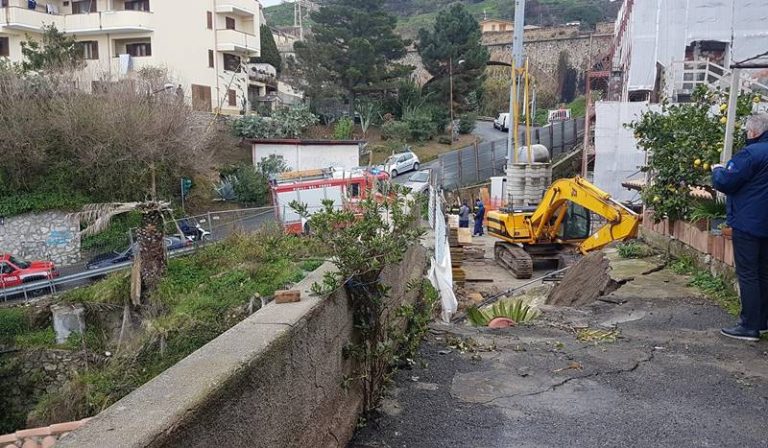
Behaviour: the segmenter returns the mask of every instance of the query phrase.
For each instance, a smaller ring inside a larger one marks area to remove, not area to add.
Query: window
[[[124,6],[124,10],[144,11],[149,12],[150,10],[150,0],[126,0]]]
[[[213,29],[213,13],[209,11],[207,13],[207,28],[209,29]]]
[[[236,24],[235,19],[230,17],[226,17],[226,23],[225,25],[226,29],[231,30],[235,30],[236,28]]]
[[[76,43],[81,52],[81,56],[86,60],[99,60],[99,50],[97,41],[83,41]]]
[[[152,55],[151,47],[151,43],[134,43],[130,44],[126,44],[126,53],[134,57],[144,57]]]
[[[10,56],[10,49],[9,38],[7,37],[0,37],[0,57],[6,57]]]
[[[72,14],[84,14],[88,13],[97,12],[97,0],[82,0],[78,1],[72,1]]]
[[[492,28],[492,31],[496,31],[496,26],[494,23],[491,28]]]
[[[229,89],[227,93],[228,99],[228,105],[231,106],[237,106],[237,95],[235,90]]]
[[[0,274],[10,274],[15,271],[14,270],[10,265],[4,263],[0,263]]]
[[[208,62],[209,68],[214,68],[215,64],[215,54],[213,50],[208,50]]]
[[[501,24],[499,27],[500,31],[506,31],[506,24]]]
[[[236,72],[241,70],[241,58],[235,55],[224,53],[224,69],[227,71],[231,71]]]
[[[8,0],[0,0],[0,7],[7,7],[8,5]]]
[[[348,191],[350,199],[351,198],[358,198],[360,195],[360,184],[358,183],[354,183],[349,186],[349,191]]]

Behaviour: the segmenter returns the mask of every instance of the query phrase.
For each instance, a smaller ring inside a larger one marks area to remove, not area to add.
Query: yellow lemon
[[[722,124],[726,124],[727,122],[727,118],[728,117],[724,116],[720,119],[720,123]]]
[[[752,101],[754,102],[752,103],[759,103],[761,101],[761,97],[759,96],[755,96]]]
[[[723,104],[720,106],[720,110],[722,111],[726,111],[728,109],[728,105],[727,104]]]
[[[657,203],[661,201],[661,198],[659,196],[655,196],[653,199],[653,202]]]
[[[703,165],[703,169],[705,170],[709,170],[710,168],[710,164],[708,163],[704,163]]]
[[[698,167],[699,166],[703,163],[702,162],[700,159],[696,159],[694,162],[694,166]]]

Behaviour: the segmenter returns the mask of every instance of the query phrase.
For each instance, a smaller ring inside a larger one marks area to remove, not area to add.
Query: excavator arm
[[[568,202],[577,204],[594,213],[606,219],[606,223],[578,246],[579,251],[585,254],[591,251],[599,249],[613,242],[636,237],[640,219],[637,214],[623,205],[612,199],[610,195],[582,178],[576,177],[571,179],[561,179],[553,183],[547,191],[535,212],[529,218],[533,239],[540,239],[548,229],[547,225],[559,210],[567,206]],[[562,213],[558,221],[562,220]],[[549,239],[555,235],[548,235]]]

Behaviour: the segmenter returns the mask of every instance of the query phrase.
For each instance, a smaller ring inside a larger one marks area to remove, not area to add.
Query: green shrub
[[[447,136],[443,135],[438,137],[438,143],[447,145],[451,145],[452,144],[452,140],[450,136]]]
[[[411,140],[419,142],[424,142],[433,138],[436,134],[436,127],[430,116],[418,114],[420,115],[411,115],[406,120],[410,134]]]
[[[250,165],[242,165],[235,171],[235,174],[232,178],[232,186],[238,201],[243,203],[252,204],[259,206],[267,204],[269,195],[269,186],[267,177]]]
[[[403,142],[407,141],[411,134],[408,123],[400,121],[391,121],[382,125],[381,130],[381,135],[384,140],[389,140]]]
[[[112,219],[108,228],[101,232],[95,235],[90,235],[82,238],[81,243],[81,250],[86,251],[93,251],[106,252],[125,249],[130,245],[129,230],[140,226],[141,216],[139,212],[131,212],[126,214],[118,216]]]
[[[252,115],[239,118],[233,123],[232,128],[235,136],[243,138],[261,139],[280,138],[295,138],[300,136],[308,127],[315,125],[319,121],[318,117],[306,108],[298,108],[296,109],[281,110],[273,112],[271,118]]]
[[[18,335],[28,331],[28,320],[26,315],[26,311],[22,308],[5,308],[0,310],[0,342],[9,342]]]
[[[342,117],[336,124],[334,127],[333,136],[334,140],[351,140],[353,135],[354,123],[352,119],[348,117]]]
[[[472,133],[476,126],[477,114],[473,113],[467,113],[460,116],[458,129],[459,133],[464,135]]]
[[[437,136],[445,132],[450,123],[450,112],[443,106],[432,105],[425,108],[427,114],[429,115],[434,127]]]
[[[0,197],[0,216],[9,217],[25,213],[42,211],[55,209],[67,211],[74,211],[78,209],[83,205],[91,202],[88,198],[78,193],[72,192],[63,193],[51,192],[32,192],[34,193],[16,194],[5,194]]]
[[[619,244],[617,248],[619,256],[623,258],[627,258],[632,259],[649,257],[654,253],[652,249],[646,245],[641,243],[637,241],[630,241],[628,242]]]

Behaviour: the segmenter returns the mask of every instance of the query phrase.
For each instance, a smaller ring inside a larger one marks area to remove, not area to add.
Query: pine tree
[[[330,0],[312,15],[314,33],[304,42],[296,42],[295,48],[300,70],[309,84],[307,91],[316,97],[335,85],[343,91],[349,102],[351,114],[354,107],[356,95],[384,90],[396,79],[408,72],[407,68],[394,62],[405,56],[406,42],[395,33],[396,18],[383,10],[384,0]]]
[[[439,12],[432,30],[423,29],[419,30],[419,40],[417,47],[425,67],[434,78],[427,86],[428,90],[437,93],[446,103],[450,95],[450,75],[452,63],[454,103],[458,110],[466,110],[469,106],[467,96],[481,88],[484,73],[489,57],[488,50],[481,45],[481,29],[478,22],[466,9],[463,4],[457,3]]]
[[[282,72],[282,59],[274,39],[271,29],[266,25],[261,25],[260,31],[261,53],[260,57],[256,58],[252,58],[251,63],[264,63],[272,65],[276,70],[278,74]]]

